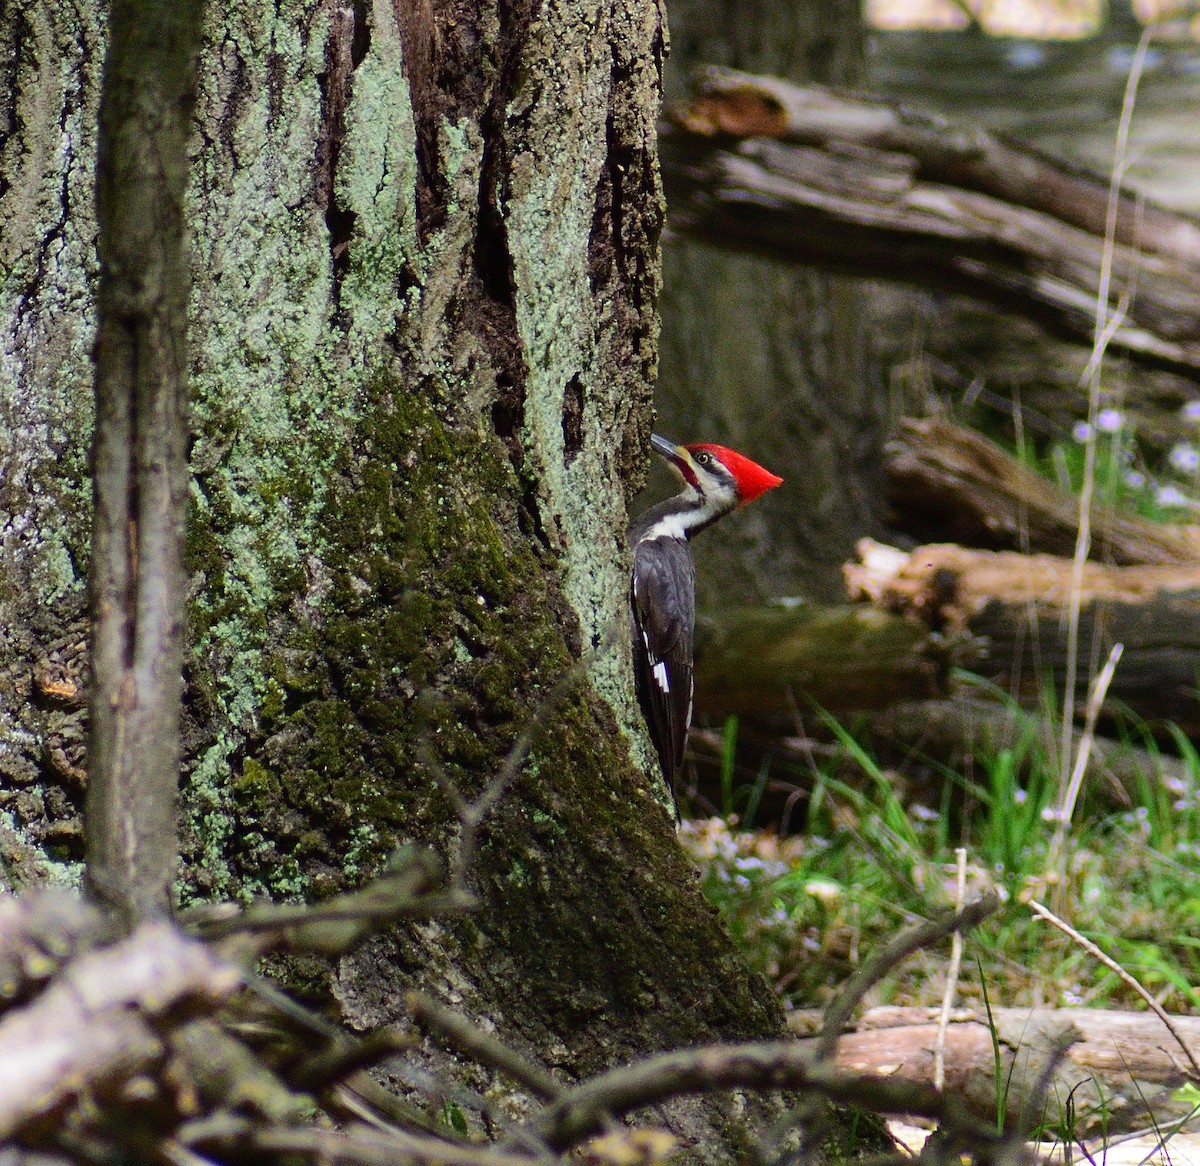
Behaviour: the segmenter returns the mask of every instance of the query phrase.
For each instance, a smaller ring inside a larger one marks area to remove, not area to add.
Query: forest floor
[[[842,753],[806,774],[787,836],[732,815],[684,821],[679,839],[697,862],[707,896],[719,909],[753,967],[764,974],[798,1021],[805,1011],[823,1008],[869,956],[905,928],[988,890],[998,893],[1003,907],[966,937],[953,1005],[987,1015],[999,1007],[1146,1009],[1146,1003],[1122,976],[1036,913],[1033,903],[1044,904],[1141,984],[1168,1013],[1195,1015],[1200,1003],[1200,782],[1200,766],[1193,755],[1191,788],[1173,791],[1148,782],[1139,808],[1118,812],[1085,804],[1066,831],[1059,831],[1054,813],[1059,777],[1045,761],[1012,753],[976,761],[964,772],[944,774],[940,787],[920,787],[904,776],[881,768],[847,736]],[[950,944],[945,941],[902,962],[870,989],[860,1006],[904,1005],[936,1009],[942,1005],[950,962]],[[1200,1164],[1200,1135],[1176,1133],[1164,1148],[1152,1130],[1143,1138],[1099,1142],[1106,1166],[1154,1160]],[[753,804],[753,790],[730,785],[727,810]],[[1043,1157],[1063,1161],[1063,1139],[1042,1143]],[[901,1142],[919,1147],[922,1131],[899,1129]]]
[[[994,889],[1006,905],[967,937],[957,1003],[1039,1007],[1144,1008],[1143,1002],[1125,980],[1035,913],[1029,901],[1040,901],[1093,942],[1144,986],[1168,1012],[1192,1013],[1200,1001],[1200,777],[1185,791],[1149,783],[1137,808],[1088,816],[1086,803],[1056,844],[1057,774],[1012,750],[975,763],[974,771],[945,775],[940,789],[917,789],[901,776],[880,768],[853,743],[843,758],[810,773],[788,837],[725,818],[685,821],[680,838],[702,869],[706,894],[720,909],[754,967],[765,974],[789,1008],[821,1008],[877,944],[955,901],[958,878],[957,847],[965,849],[966,899]],[[944,993],[947,951],[922,951],[876,985],[863,1003],[938,1006]],[[846,776],[847,761],[859,770],[859,781]]]

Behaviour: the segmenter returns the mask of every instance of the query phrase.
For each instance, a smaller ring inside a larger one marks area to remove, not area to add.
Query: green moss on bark
[[[518,515],[496,500],[515,494],[516,481],[502,447],[494,440],[454,433],[429,408],[381,377],[372,388],[363,461],[347,453],[335,469],[320,526],[326,532],[322,558],[329,578],[317,615],[264,659],[268,697],[259,705],[257,730],[233,780],[231,809],[238,824],[220,846],[229,854],[198,853],[206,870],[237,867],[237,883],[247,890],[296,892],[295,869],[314,870],[313,892],[330,893],[377,866],[399,841],[438,832],[446,812],[423,754],[429,754],[470,795],[498,769],[524,721],[569,663],[542,564],[519,533]],[[565,756],[580,750],[579,732],[556,726],[554,746],[542,744],[540,766],[563,776]],[[263,846],[249,855],[240,852],[247,833],[263,836]]]

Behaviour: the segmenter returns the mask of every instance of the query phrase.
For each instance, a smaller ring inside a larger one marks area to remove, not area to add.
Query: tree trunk
[[[714,607],[784,594],[831,600],[840,595],[840,564],[852,551],[854,538],[882,530],[879,467],[889,405],[870,360],[859,283],[721,251],[669,234],[664,251],[663,344],[658,396],[659,428],[674,440],[715,440],[742,450],[786,478],[784,487],[752,510],[706,533],[696,546],[701,600]],[[853,84],[861,77],[863,29],[858,3],[770,5],[750,0],[687,0],[672,7],[672,51],[667,90],[669,100],[680,99],[696,66],[715,64],[834,84]]]
[[[623,0],[558,5],[331,5],[213,6],[201,66],[191,197],[194,436],[187,562],[191,583],[183,800],[183,898],[327,897],[377,871],[395,846],[415,838],[452,851],[458,832],[446,785],[472,799],[500,769],[536,709],[560,700],[512,787],[483,825],[472,873],[481,908],[464,922],[390,930],[335,968],[290,968],[356,1029],[398,1019],[406,986],[421,985],[572,1079],[658,1048],[782,1032],[779,1007],[737,957],[679,848],[647,760],[627,666],[625,495],[639,484],[656,356],[657,241],[662,211],[654,135],[664,38],[661,10]],[[83,718],[90,363],[95,279],[92,176],[102,27],[73,6],[46,3],[7,13],[0,28],[0,68],[11,103],[0,144],[3,352],[0,391],[3,427],[0,719],[4,867],[13,885],[79,878]],[[659,1117],[703,1160],[721,1161],[771,1106],[749,1106],[743,1120],[706,1100],[672,1104]],[[555,686],[581,657],[588,671],[563,698]]]

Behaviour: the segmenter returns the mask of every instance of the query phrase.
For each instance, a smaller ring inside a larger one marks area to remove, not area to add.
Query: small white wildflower
[[[1063,1005],[1069,1007],[1078,1006],[1082,1004],[1083,1000],[1082,996],[1077,986],[1069,988],[1064,988],[1061,995]]]
[[[1180,411],[1183,418],[1193,421],[1200,421],[1200,399],[1194,399],[1185,403]]]
[[[1079,421],[1074,426],[1072,432],[1073,439],[1077,442],[1083,443],[1089,440],[1092,435],[1092,428],[1088,422],[1084,421]]]
[[[1122,428],[1124,421],[1123,415],[1120,410],[1112,407],[1107,407],[1099,410],[1096,417],[1096,428],[1099,432],[1110,434],[1117,433]]]
[[[807,881],[804,886],[804,891],[809,895],[815,898],[828,908],[833,906],[842,895],[842,888],[836,883],[830,880],[819,878],[814,878]]]
[[[1123,479],[1127,486],[1134,489],[1142,489],[1146,484],[1146,478],[1144,474],[1137,470],[1129,469],[1124,472]]]
[[[1013,792],[1013,800],[1016,805],[1023,805],[1027,799],[1027,791],[1023,788],[1017,787]]]
[[[1191,473],[1200,467],[1200,451],[1189,442],[1179,442],[1171,450],[1168,455],[1168,461],[1175,470],[1182,473]]]
[[[1185,507],[1191,505],[1191,502],[1183,492],[1173,485],[1161,487],[1156,491],[1155,498],[1156,504],[1162,507]]]

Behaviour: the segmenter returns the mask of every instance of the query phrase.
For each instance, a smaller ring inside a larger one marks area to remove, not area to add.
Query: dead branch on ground
[[[852,95],[712,67],[696,74],[692,100],[670,110],[659,138],[673,230],[715,245],[870,276],[965,292],[1035,320],[1050,330],[1090,345],[1099,287],[1108,181],[992,134]],[[1121,202],[1109,308],[1124,302],[1128,314],[1111,339],[1113,347],[1148,365],[1173,368],[1196,381],[1200,376],[1200,224],[1128,194]]]

